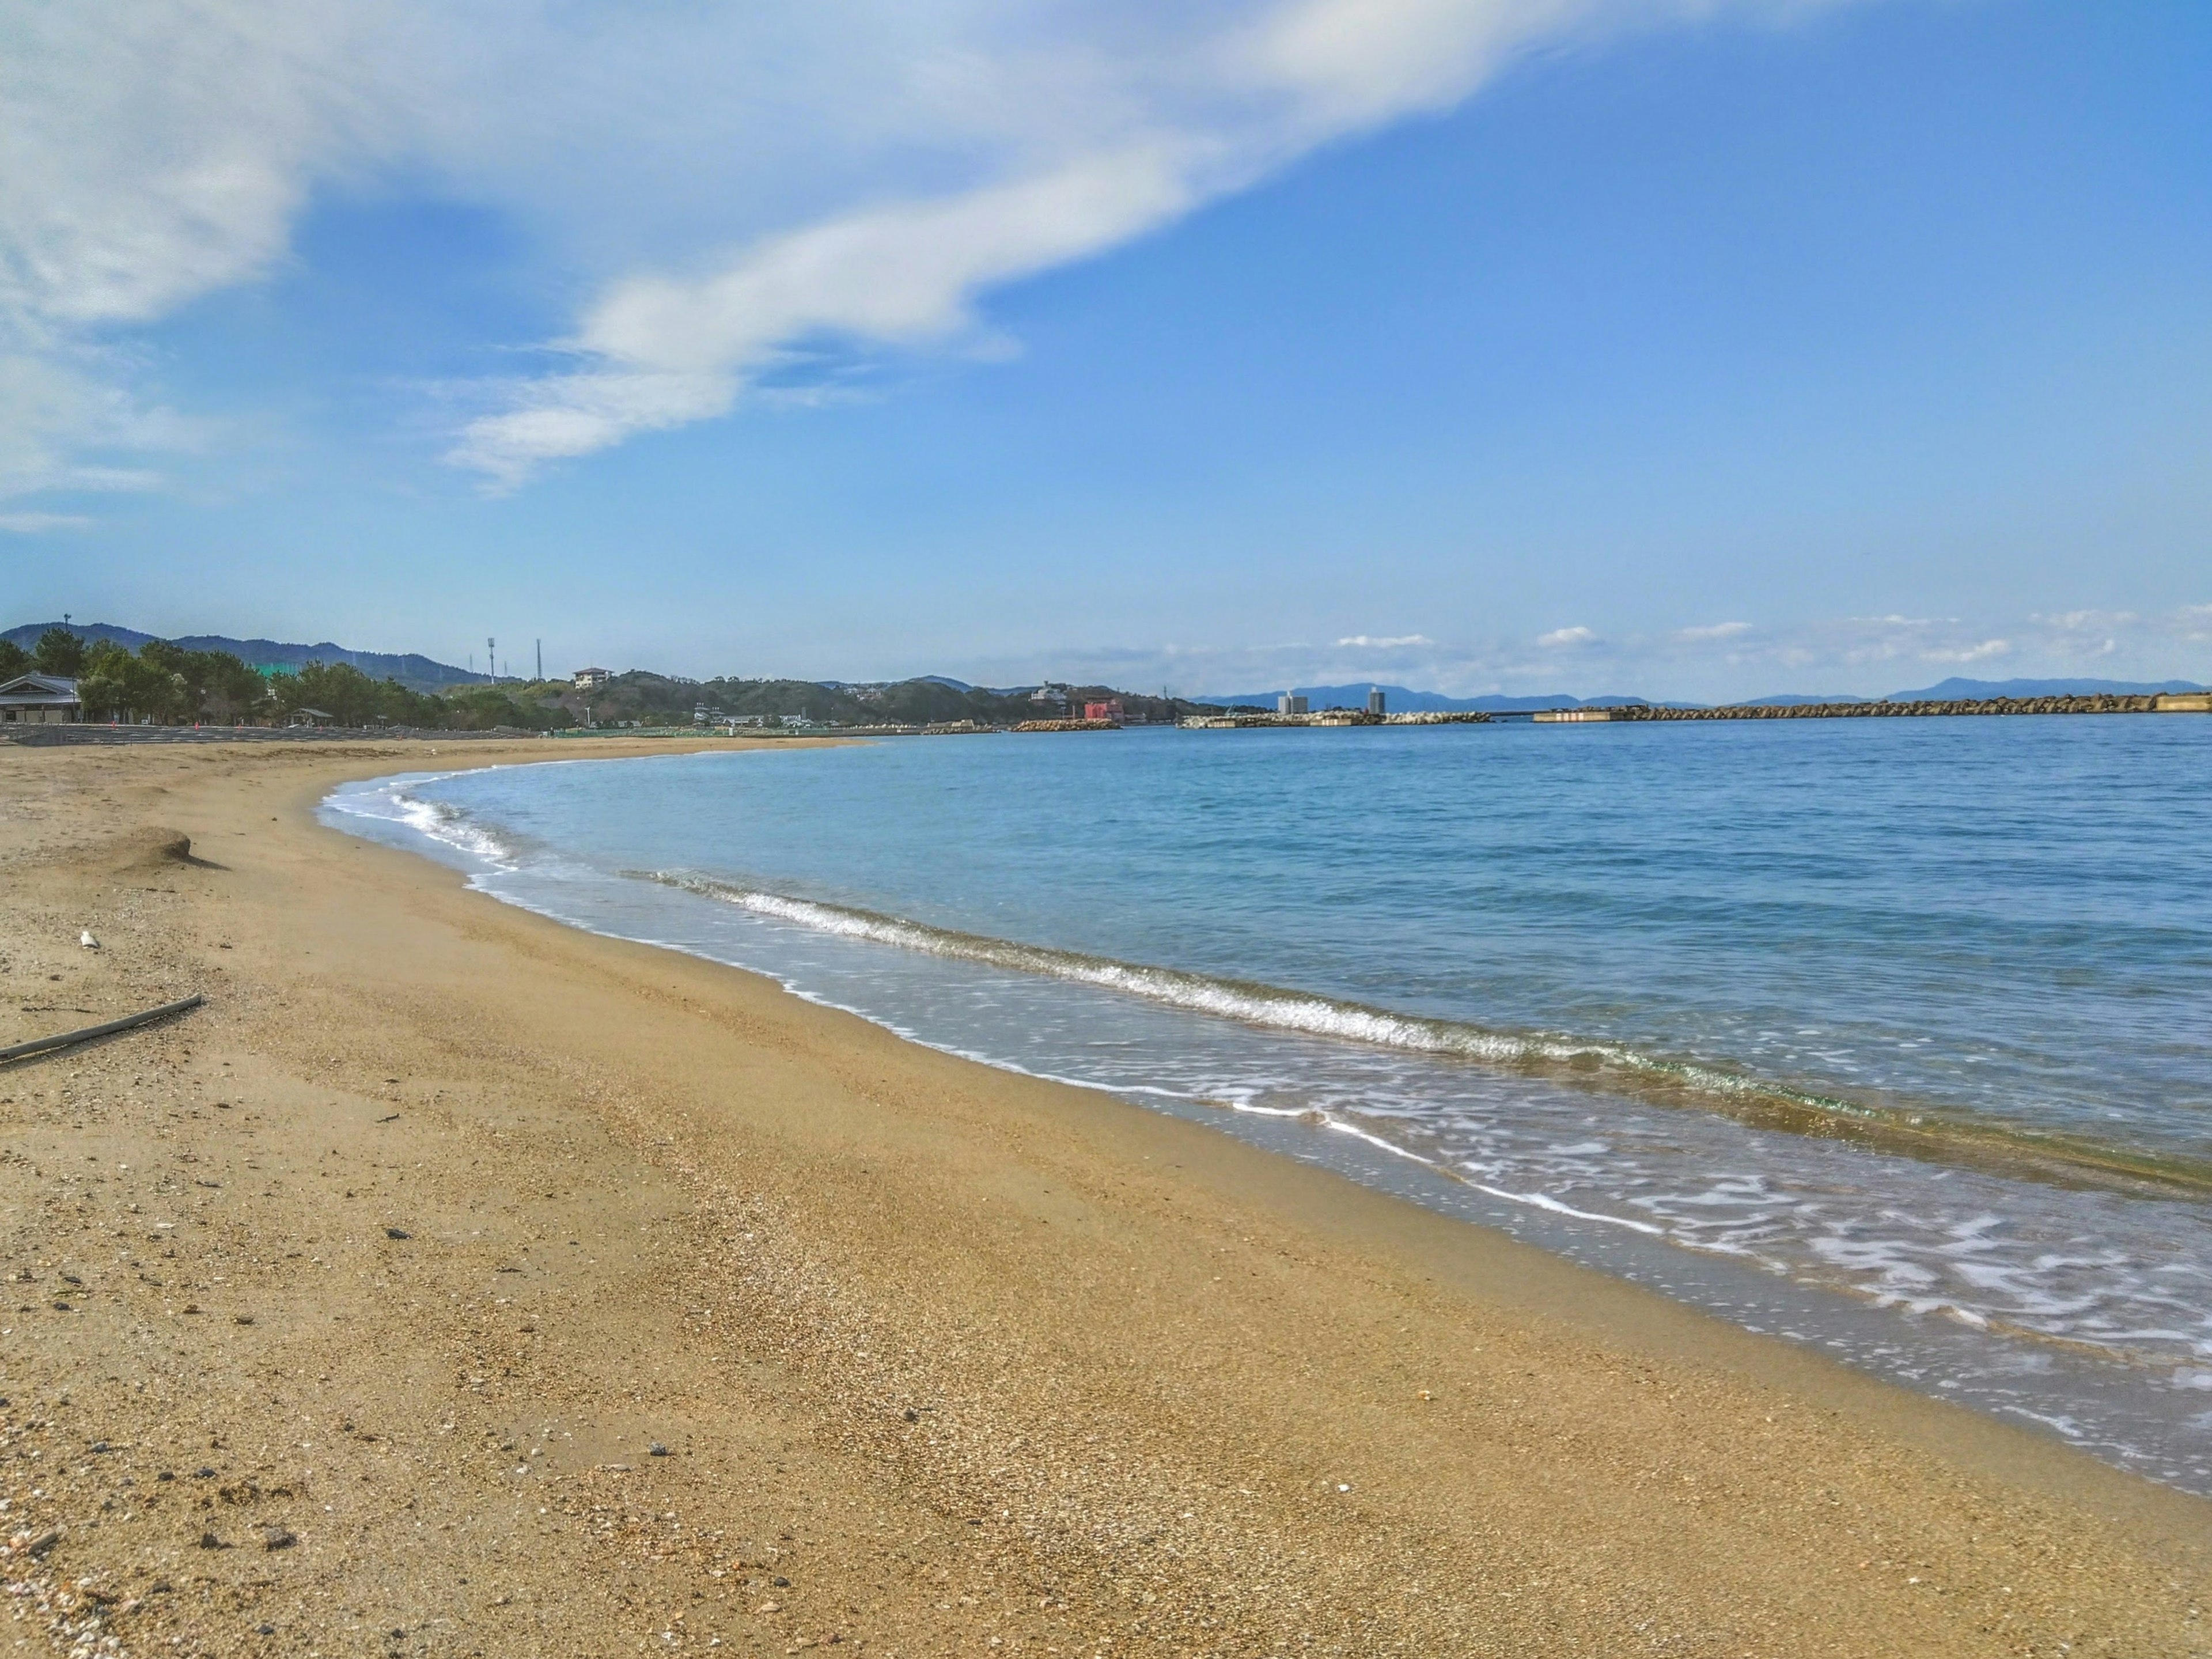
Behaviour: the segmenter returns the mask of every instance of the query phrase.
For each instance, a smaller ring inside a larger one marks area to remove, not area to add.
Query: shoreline
[[[1685,1099],[1669,1088],[1638,1088],[1667,1062],[1609,1041],[1490,1031],[1238,980],[1008,940],[692,872],[680,851],[623,849],[621,875],[561,853],[562,829],[592,830],[550,803],[578,797],[671,817],[691,802],[712,822],[713,772],[744,797],[743,763],[695,769],[671,758],[672,772],[576,781],[377,781],[331,792],[318,815],[331,827],[459,869],[471,889],[568,926],[762,974],[800,998],[862,1018],[908,1041],[1016,1074],[1108,1093],[1513,1238],[1911,1390],[2032,1429],[2185,1492],[2212,1498],[2212,1464],[2205,1456],[2202,1356],[2052,1329],[2015,1295],[1900,1286],[1860,1262],[1842,1273],[1808,1251],[1709,1243],[1693,1206],[1639,1207],[1620,1183],[1578,1201],[1528,1170],[1482,1170],[1413,1117],[1370,1117],[1335,1085],[1332,1104],[1243,1091],[1236,1071],[1322,1078],[1352,1050],[1403,1051],[1402,1037],[1474,1037],[1492,1054],[1470,1058],[1485,1078],[1544,1078],[1544,1069],[1512,1058],[1530,1046],[1642,1062],[1627,1079],[1557,1070],[1574,1097],[1516,1101],[1523,1140],[1584,1130],[1589,1116],[1641,1101],[1688,1115],[1650,1134],[1682,1139],[1680,1170],[1647,1165],[1648,1182],[1692,1182],[1715,1156],[1775,1176],[1791,1208],[1793,1173],[1813,1170],[1812,1198],[1850,1203],[1863,1186],[1905,1206],[1936,1195],[1893,1186],[1901,1170],[1799,1164],[1841,1139],[1934,1166],[1953,1214],[2023,1218],[2033,1237],[1978,1263],[1993,1285],[2105,1224],[2112,1253],[2142,1242],[2110,1213],[2036,1212],[2083,1190],[2172,1200],[2175,1194],[2027,1159],[1996,1159],[1964,1133],[1949,1158],[1929,1132],[1893,1144],[1789,1123],[1802,1146],[1696,1139],[1724,1119],[1777,1129],[1768,1113],[1744,1113],[1741,1074],[1733,1097]],[[1295,1045],[1240,1055],[1218,1047],[1231,1030]],[[1878,1229],[1885,1206],[1870,1200],[1855,1216]],[[2202,1249],[2186,1244],[2162,1257],[2188,1264]],[[1206,1052],[1200,1076],[1178,1062]],[[671,775],[702,779],[671,793]],[[540,879],[544,857],[564,875]],[[1040,1025],[1062,1036],[1037,1045]],[[1826,1237],[1855,1237],[1830,1220]]]
[[[1174,1117],[924,1048],[737,969],[589,933],[467,891],[453,871],[318,826],[313,809],[331,786],[446,759],[424,744],[1,750],[9,984],[96,1012],[161,986],[208,990],[211,1006],[179,1023],[0,1072],[15,1159],[0,1170],[14,1267],[83,1304],[11,1313],[5,1418],[19,1445],[113,1446],[35,1499],[62,1539],[8,1561],[18,1614],[91,1575],[117,1593],[98,1625],[129,1648],[185,1634],[196,1651],[344,1650],[435,1622],[453,1652],[598,1652],[631,1644],[784,1652],[803,1639],[897,1652],[1561,1651],[1649,1644],[1688,1652],[2202,1651],[2212,1508],[2023,1431],[1897,1389],[1539,1251]],[[267,1516],[292,1544],[201,1549],[204,1516],[238,1543]],[[191,836],[197,865],[166,860],[131,837],[157,825]],[[475,742],[465,765],[550,760],[538,744]],[[9,1010],[3,1047],[49,1017]]]

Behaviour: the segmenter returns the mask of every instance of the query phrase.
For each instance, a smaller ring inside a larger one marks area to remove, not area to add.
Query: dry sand
[[[1172,1119],[923,1051],[738,971],[580,934],[467,892],[449,871],[319,828],[310,809],[336,780],[423,766],[421,745],[0,750],[0,1044],[204,990],[208,1006],[164,1025],[0,1069],[1,1526],[16,1645],[72,1652],[568,1655],[830,1648],[892,1655],[2181,1655],[2203,1652],[2209,1506],[2102,1468],[2048,1441],[1895,1390],[1506,1241]],[[471,760],[544,757],[549,745],[470,745]]]

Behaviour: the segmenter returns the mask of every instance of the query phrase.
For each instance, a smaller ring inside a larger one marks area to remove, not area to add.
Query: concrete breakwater
[[[2212,712],[2212,693],[2168,693],[2152,695],[2103,694],[2011,698],[1813,703],[1785,706],[1739,705],[1692,708],[1639,705],[1540,711],[1533,719],[1542,723],[1579,723],[1772,719],[1871,718],[1992,715]]]

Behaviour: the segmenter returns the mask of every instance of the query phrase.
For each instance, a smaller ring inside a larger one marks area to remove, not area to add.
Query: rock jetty
[[[1907,717],[1984,715],[2123,714],[2160,712],[2163,707],[2184,701],[2172,696],[2098,694],[2014,698],[1921,700],[1901,702],[1829,702],[1789,705],[1730,705],[1701,709],[1638,705],[1574,711],[1585,718],[1621,721]]]

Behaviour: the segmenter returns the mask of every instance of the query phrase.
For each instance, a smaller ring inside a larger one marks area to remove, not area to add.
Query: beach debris
[[[664,1457],[670,1455],[665,1444],[657,1441],[650,1443],[647,1455],[656,1457]]]
[[[92,933],[88,930],[81,931],[80,944],[83,948],[96,950],[100,948],[100,943]]]
[[[64,1534],[60,1528],[52,1528],[30,1540],[20,1547],[20,1553],[41,1559],[60,1542]]]
[[[73,1045],[96,1037],[127,1030],[203,1006],[204,998],[197,994],[180,1000],[103,1024],[0,1048],[0,1061],[9,1060]]]

